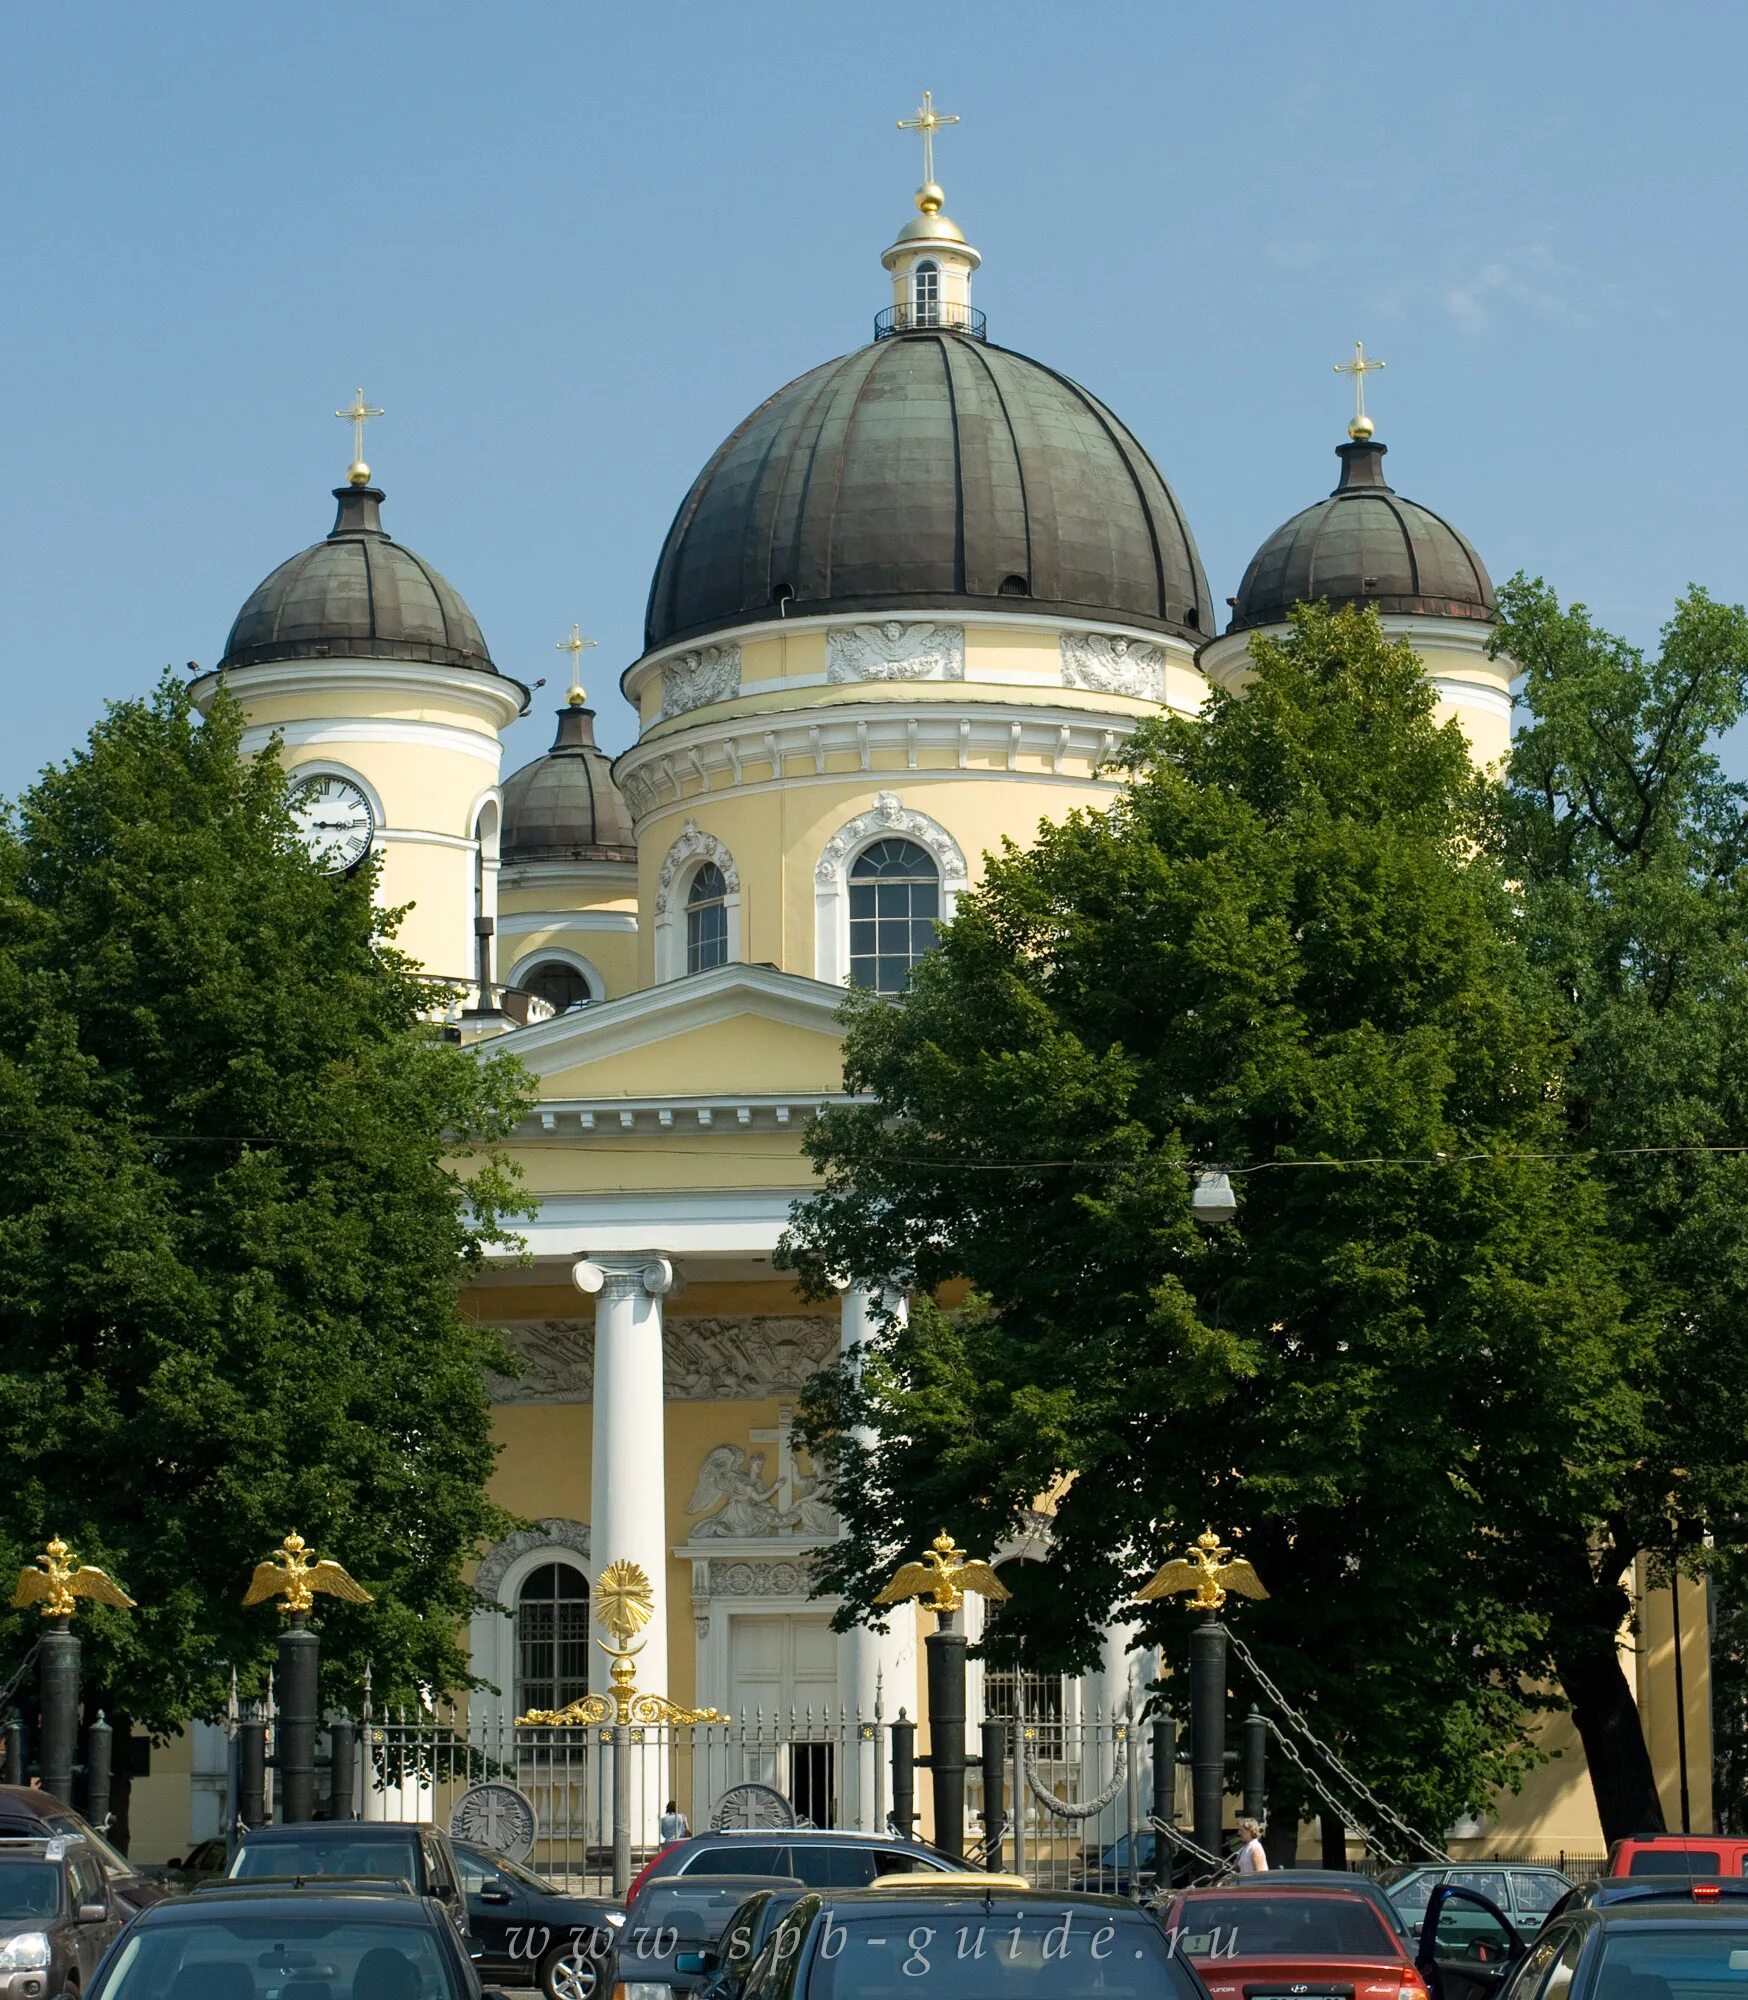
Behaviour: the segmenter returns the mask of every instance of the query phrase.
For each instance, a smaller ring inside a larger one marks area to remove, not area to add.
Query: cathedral
[[[454,586],[394,534],[359,444],[328,536],[278,566],[246,600],[198,700],[225,684],[245,711],[250,749],[278,739],[288,769],[311,782],[301,811],[313,854],[336,869],[378,852],[384,903],[410,906],[399,942],[435,979],[462,992],[452,1029],[468,1043],[514,1052],[540,1091],[512,1146],[538,1210],[498,1267],[468,1286],[468,1309],[508,1333],[522,1370],[492,1386],[500,1458],[494,1497],[532,1525],[482,1556],[473,1634],[474,1664],[503,1714],[563,1707],[603,1674],[589,1631],[590,1582],[608,1561],[635,1560],[655,1583],[639,1685],[740,1715],[821,1709],[920,1713],[920,1634],[909,1606],[886,1634],[836,1634],[808,1589],[807,1552],[836,1531],[828,1499],[790,1431],[793,1400],[813,1369],[864,1337],[879,1301],[853,1289],[828,1306],[803,1302],[772,1260],[793,1205],[810,1191],[801,1144],[809,1120],[843,1095],[838,1008],[849,983],[897,993],[999,843],[1115,795],[1108,759],[1140,719],[1243,683],[1252,634],[1280,632],[1298,600],[1369,604],[1414,650],[1483,765],[1503,757],[1511,728],[1510,664],[1487,655],[1496,612],[1487,568],[1459,530],[1396,490],[1363,403],[1367,358],[1354,354],[1355,412],[1330,491],[1265,537],[1230,598],[1213,595],[1184,508],[1142,441],[1072,376],[992,341],[973,295],[980,254],[948,214],[930,162],[913,211],[884,252],[871,340],[777,388],[707,455],[654,558],[642,652],[620,675],[637,741],[610,760],[576,674],[547,753],[506,774],[499,734],[529,707]],[[1528,1831],[1579,1849],[1599,1844],[1580,1751],[1557,1719],[1561,1756],[1471,1835],[1488,1852]],[[1032,1713],[1120,1712],[1150,1671],[1113,1626],[1102,1673],[1025,1691]],[[1654,1755],[1671,1772],[1671,1699],[1644,1679],[1670,1635],[1649,1616],[1639,1658]],[[830,1773],[841,1817],[873,1823],[869,1771]],[[1702,1696],[1688,1732],[1703,1816],[1709,1763]],[[993,1674],[970,1711],[1017,1699]],[[979,1553],[1021,1562],[1039,1542]]]

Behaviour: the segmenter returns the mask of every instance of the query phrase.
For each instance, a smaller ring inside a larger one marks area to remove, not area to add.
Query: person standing
[[[686,1838],[691,1834],[687,1817],[678,1807],[676,1800],[670,1798],[660,1818],[658,1830],[660,1839],[664,1842],[671,1842]]]
[[[1236,1822],[1241,1841],[1236,1857],[1237,1872],[1242,1876],[1269,1872],[1269,1862],[1263,1845],[1260,1824],[1253,1818],[1241,1817]]]

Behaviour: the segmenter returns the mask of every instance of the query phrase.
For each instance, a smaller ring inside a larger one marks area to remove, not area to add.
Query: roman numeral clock
[[[374,814],[367,795],[356,782],[335,774],[324,774],[299,787],[292,804],[293,817],[311,860],[328,874],[343,874],[357,867],[369,853],[375,828]]]

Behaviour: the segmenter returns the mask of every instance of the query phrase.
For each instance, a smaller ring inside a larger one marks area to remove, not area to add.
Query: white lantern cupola
[[[940,128],[958,122],[957,115],[936,113],[928,91],[915,117],[898,121],[900,130],[921,132],[924,149],[924,181],[916,196],[918,215],[905,225],[881,259],[893,284],[892,305],[877,318],[877,336],[921,330],[940,330],[983,335],[983,318],[971,305],[971,280],[982,258],[944,211],[944,192],[934,178],[933,135]]]

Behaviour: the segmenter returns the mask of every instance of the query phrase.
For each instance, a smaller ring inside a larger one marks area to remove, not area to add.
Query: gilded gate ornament
[[[43,1553],[19,1572],[11,1608],[20,1609],[39,1603],[42,1617],[67,1618],[74,1614],[78,1597],[120,1608],[134,1608],[135,1603],[101,1567],[78,1564],[73,1551],[58,1535],[47,1543]]]
[[[1260,1601],[1269,1596],[1251,1563],[1243,1558],[1231,1559],[1231,1552],[1210,1527],[1187,1549],[1187,1560],[1177,1558],[1164,1564],[1136,1594],[1140,1601],[1155,1601],[1170,1595],[1193,1592],[1190,1609],[1215,1612],[1223,1606],[1229,1593]]]
[[[609,1633],[609,1641],[597,1641],[610,1658],[610,1691],[584,1695],[561,1710],[532,1710],[515,1718],[517,1726],[586,1727],[605,1724],[680,1725],[729,1721],[729,1717],[713,1707],[686,1709],[659,1692],[637,1689],[635,1657],[645,1642],[635,1637],[654,1615],[654,1591],[648,1574],[639,1564],[623,1559],[610,1563],[597,1580],[593,1599],[596,1621]]]
[[[957,1546],[952,1536],[943,1530],[919,1562],[905,1563],[874,1600],[876,1606],[890,1606],[911,1598],[925,1598],[937,1615],[950,1615],[961,1610],[967,1590],[998,1602],[1009,1599],[1011,1594],[987,1562],[967,1559],[966,1552]]]
[[[311,1561],[305,1540],[293,1530],[267,1560],[257,1565],[243,1602],[246,1607],[283,1597],[282,1613],[304,1615],[312,1609],[313,1593],[322,1593],[350,1603],[365,1604],[373,1601],[371,1594],[358,1584],[339,1563],[329,1560]]]

